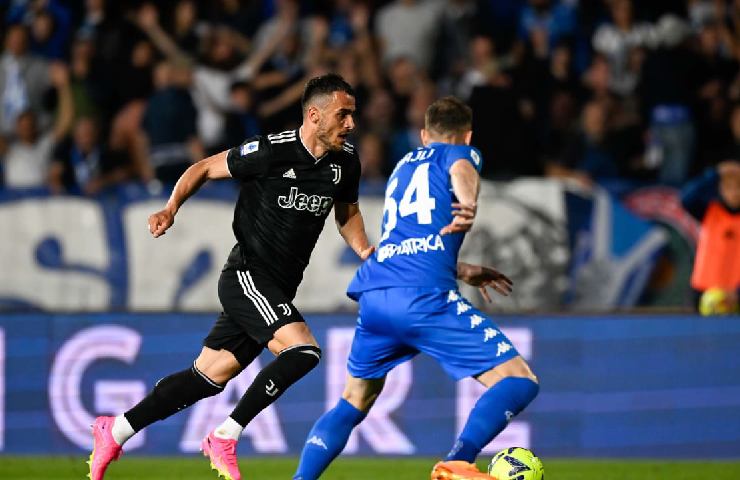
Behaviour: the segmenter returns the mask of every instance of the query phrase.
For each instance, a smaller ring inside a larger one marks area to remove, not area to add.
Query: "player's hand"
[[[359,255],[362,260],[366,260],[376,251],[376,247],[371,245],[365,249],[360,252]]]
[[[149,230],[155,239],[156,238],[164,234],[174,223],[174,213],[167,209],[164,209],[149,216],[148,223]]]
[[[491,267],[480,266],[459,262],[457,268],[457,277],[471,286],[478,287],[481,294],[488,303],[492,302],[487,290],[488,286],[503,296],[507,296],[512,292],[513,282],[505,275]]]
[[[444,227],[440,230],[440,235],[465,232],[469,231],[472,227],[477,210],[477,206],[475,203],[468,205],[456,202],[452,204],[453,209],[453,221],[448,225]]]

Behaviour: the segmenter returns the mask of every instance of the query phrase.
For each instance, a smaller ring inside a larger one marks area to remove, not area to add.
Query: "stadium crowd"
[[[468,102],[474,110],[474,139],[486,159],[483,174],[487,179],[545,175],[570,178],[586,186],[598,183],[612,189],[658,183],[679,187],[704,169],[740,154],[740,0],[633,1],[523,0],[218,0],[118,1],[92,0],[11,0],[2,6],[4,44],[0,64],[0,189],[49,188],[53,193],[94,194],[111,185],[128,181],[172,183],[192,161],[234,145],[253,134],[295,128],[300,121],[300,97],[306,78],[328,71],[340,72],[357,90],[357,127],[353,139],[360,152],[365,187],[380,190],[398,158],[421,142],[418,134],[426,107],[439,95],[454,94]]]

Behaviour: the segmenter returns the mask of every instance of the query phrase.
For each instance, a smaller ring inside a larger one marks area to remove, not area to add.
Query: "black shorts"
[[[275,283],[270,276],[257,267],[247,267],[237,269],[228,268],[222,271],[218,285],[218,292],[223,311],[202,344],[214,350],[224,349],[233,353],[242,367],[246,367],[261,352],[277,330],[285,325],[296,322],[305,322],[302,316],[291,301]]]

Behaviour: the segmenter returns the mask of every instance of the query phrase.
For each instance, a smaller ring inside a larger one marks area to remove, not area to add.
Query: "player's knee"
[[[310,344],[304,344],[291,347],[289,347],[281,352],[278,357],[285,358],[291,357],[291,364],[296,371],[304,375],[316,367],[320,362],[322,355],[322,350],[317,346]]]
[[[509,377],[526,378],[535,383],[539,383],[538,379],[527,362],[521,357],[516,357],[495,368],[494,371],[503,378]]]
[[[369,411],[381,392],[384,384],[384,378],[380,379],[359,379],[350,376],[344,389],[341,397],[359,410],[366,413]]]
[[[342,398],[352,405],[354,407],[362,412],[367,413],[372,407],[378,397],[378,393],[357,389],[346,389],[343,391]]]

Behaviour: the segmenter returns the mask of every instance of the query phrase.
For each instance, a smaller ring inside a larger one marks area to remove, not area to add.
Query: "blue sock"
[[[505,428],[511,418],[523,410],[536,396],[539,390],[539,384],[527,378],[515,377],[505,377],[490,388],[480,398],[469,415],[467,422],[455,445],[445,460],[463,460],[472,463],[483,448]]]
[[[365,418],[366,414],[356,408],[344,399],[340,399],[336,406],[317,420],[309,434],[302,452],[298,468],[292,480],[314,480],[318,478],[335,458],[339,455],[344,448],[354,427]]]

